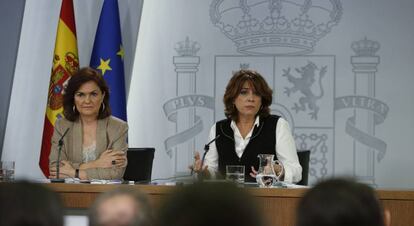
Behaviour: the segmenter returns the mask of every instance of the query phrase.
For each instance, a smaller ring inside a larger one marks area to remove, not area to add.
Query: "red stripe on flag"
[[[54,130],[54,128],[47,117],[47,115],[45,118],[42,142],[41,153],[39,163],[40,167],[42,171],[46,177],[49,177],[49,156],[51,149],[51,140]]]
[[[74,16],[73,7],[73,1],[71,0],[63,0],[61,8],[60,17],[60,18],[70,29],[75,36],[76,38],[76,29]]]

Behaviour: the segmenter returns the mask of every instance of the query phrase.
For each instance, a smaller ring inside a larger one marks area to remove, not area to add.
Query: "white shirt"
[[[284,118],[279,118],[276,127],[276,147],[275,147],[277,159],[283,164],[284,168],[284,181],[291,183],[295,183],[301,180],[302,167],[300,165],[296,151],[296,146],[288,123]],[[256,117],[254,125],[245,138],[242,137],[238,128],[233,120],[230,125],[234,133],[235,145],[236,153],[240,159],[246,147],[250,140],[254,127],[259,125],[259,117]],[[218,171],[218,164],[219,158],[217,150],[216,143],[214,142],[210,144],[210,148],[205,157],[204,165],[207,165],[209,170],[211,171],[213,175]],[[216,136],[216,123],[211,128],[209,136],[209,140],[213,140]],[[245,169],[249,171],[251,169]]]

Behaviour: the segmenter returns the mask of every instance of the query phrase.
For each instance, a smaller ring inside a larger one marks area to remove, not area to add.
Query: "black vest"
[[[217,149],[219,162],[218,163],[219,171],[221,175],[225,175],[226,165],[245,165],[245,181],[249,182],[256,180],[250,176],[251,168],[252,165],[257,170],[259,166],[258,154],[275,154],[276,140],[275,136],[276,134],[276,128],[277,122],[280,117],[275,115],[270,115],[264,118],[261,116],[259,125],[255,127],[249,142],[240,158],[236,155],[235,147],[234,132],[230,126],[231,122],[231,119],[222,120],[216,123],[216,136],[220,134],[220,138],[215,141]],[[274,159],[277,159],[276,154]]]

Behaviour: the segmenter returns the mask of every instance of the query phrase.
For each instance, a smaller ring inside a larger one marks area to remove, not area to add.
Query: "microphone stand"
[[[60,161],[62,148],[63,144],[64,144],[63,139],[67,133],[69,129],[68,127],[66,130],[60,139],[59,138],[58,145],[58,154],[56,168],[56,178],[49,180],[53,183],[64,183],[65,181],[65,179],[61,178],[59,178],[60,170]]]
[[[202,171],[205,159],[205,157],[207,153],[209,150],[210,144],[215,141],[221,136],[219,135],[216,136],[216,137],[204,146],[204,151],[201,162],[201,174],[203,173]],[[202,181],[202,177],[203,179],[202,175],[200,178],[199,176],[199,180]]]

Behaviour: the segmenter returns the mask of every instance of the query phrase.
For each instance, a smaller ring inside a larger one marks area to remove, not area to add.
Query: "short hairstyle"
[[[100,194],[91,207],[89,213],[90,226],[100,226],[99,220],[100,218],[99,211],[99,207],[106,201],[112,198],[119,196],[127,196],[131,198],[137,207],[137,211],[135,213],[135,217],[133,221],[127,226],[148,226],[152,225],[153,219],[152,209],[150,205],[146,194],[142,193],[135,188],[131,187],[119,187],[119,188]]]
[[[41,184],[32,183],[25,181],[19,181],[11,183],[0,183],[0,225],[15,226],[27,225],[46,226],[63,226],[64,222],[63,217],[64,213],[62,203],[60,198],[58,195]]]
[[[272,91],[265,80],[258,72],[251,70],[240,70],[235,72],[227,85],[223,99],[224,104],[225,108],[224,112],[226,117],[236,121],[238,120],[238,111],[234,105],[234,102],[243,87],[243,85],[246,81],[250,83],[254,90],[261,98],[262,106],[258,113],[259,116],[265,117],[270,114],[270,106],[272,102]]]
[[[231,183],[209,182],[204,183],[198,183],[177,188],[173,194],[165,201],[158,212],[157,221],[157,226],[209,226],[214,225],[263,226],[263,217],[260,215],[257,207],[251,196],[242,189]]]
[[[111,110],[109,102],[109,89],[102,75],[96,70],[90,67],[83,67],[73,75],[71,77],[64,91],[63,98],[63,113],[66,119],[70,121],[76,121],[79,116],[79,112],[73,108],[75,104],[74,98],[76,91],[78,91],[81,86],[86,83],[91,81],[95,82],[100,89],[104,96],[103,104],[105,105],[104,110],[101,105],[98,116],[98,119],[102,119],[107,117],[111,115]]]
[[[298,204],[297,213],[297,226],[380,226],[384,226],[384,219],[382,207],[372,188],[367,185],[359,183],[349,178],[338,178],[336,179],[330,179],[319,183],[307,192]]]

